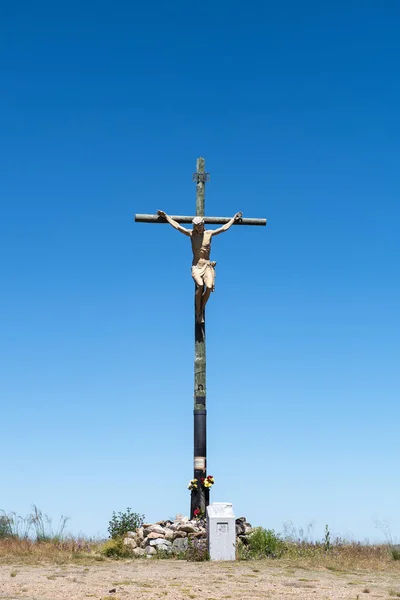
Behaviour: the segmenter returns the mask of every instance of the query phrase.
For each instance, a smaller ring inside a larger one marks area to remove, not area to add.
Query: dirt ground
[[[174,560],[135,560],[120,562],[105,562],[88,566],[66,565],[14,565],[0,566],[0,600],[82,600],[88,598],[114,600],[147,599],[184,600],[192,599],[217,600],[223,599],[242,600],[257,598],[295,599],[324,599],[328,600],[382,598],[393,600],[400,597],[400,570],[387,572],[344,571],[331,571],[324,568],[318,569],[299,568],[292,564],[282,561],[255,561],[228,563],[205,562],[196,563]]]

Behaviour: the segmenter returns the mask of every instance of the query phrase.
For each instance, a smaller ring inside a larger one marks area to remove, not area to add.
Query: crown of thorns
[[[204,224],[204,218],[202,217],[196,216],[198,217],[194,217],[192,221],[193,224],[196,225]]]

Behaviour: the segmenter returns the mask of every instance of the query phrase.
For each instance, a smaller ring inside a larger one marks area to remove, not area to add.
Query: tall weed
[[[35,504],[32,508],[32,513],[24,517],[13,512],[7,514],[3,510],[0,519],[0,539],[3,538],[33,539],[39,542],[48,541],[62,541],[64,537],[65,525],[69,518],[61,516],[58,527],[54,530],[52,526],[52,519],[41,511]]]
[[[380,528],[382,532],[383,532],[387,542],[389,554],[390,554],[393,560],[400,560],[400,545],[393,542],[391,531],[388,523],[384,522],[377,521],[375,524],[376,527]]]
[[[43,512],[34,505],[33,506],[33,511],[30,517],[32,526],[35,533],[36,541],[40,542],[51,541],[57,542],[63,540],[66,523],[68,521],[68,517],[61,516],[58,526],[54,531],[52,525],[52,520],[48,515],[41,513]]]

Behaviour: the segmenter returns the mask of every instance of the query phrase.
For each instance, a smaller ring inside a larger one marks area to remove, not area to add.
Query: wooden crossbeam
[[[162,218],[157,214],[136,214],[134,218],[135,222],[156,223],[167,223],[166,219]],[[241,225],[264,226],[266,225],[268,219],[250,218],[242,218],[232,225]],[[232,217],[206,217],[205,215],[204,220],[205,224],[215,224],[222,225],[228,223]],[[171,218],[179,223],[191,223],[194,217],[194,216],[171,215]]]

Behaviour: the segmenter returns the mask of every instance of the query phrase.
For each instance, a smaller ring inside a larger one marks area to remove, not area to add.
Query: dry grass
[[[390,549],[387,545],[365,545],[358,543],[348,543],[332,546],[327,552],[322,545],[314,544],[288,544],[286,552],[282,560],[290,562],[300,568],[319,569],[326,569],[334,572],[332,573],[356,570],[387,571],[400,572],[400,562],[393,559]]]
[[[77,539],[68,539],[61,541],[46,541],[40,542],[27,539],[20,539],[16,537],[0,539],[0,564],[29,564],[52,563],[56,564],[87,563],[104,560],[99,551],[101,543]]]
[[[341,574],[345,572],[374,571],[400,572],[400,561],[394,560],[387,545],[364,545],[356,543],[333,546],[327,552],[321,545],[288,543],[283,557],[278,559],[266,559],[264,560],[286,568],[299,568],[307,570],[326,570],[334,574]],[[99,552],[103,542],[97,542],[80,539],[68,539],[61,541],[56,540],[39,542],[28,539],[16,538],[0,539],[0,564],[7,565],[38,564],[47,563],[59,565],[64,564],[92,564],[99,561],[108,561],[114,559],[107,559]],[[251,573],[259,573],[255,567]],[[247,574],[249,578],[255,575]],[[248,561],[249,565],[254,561]]]

